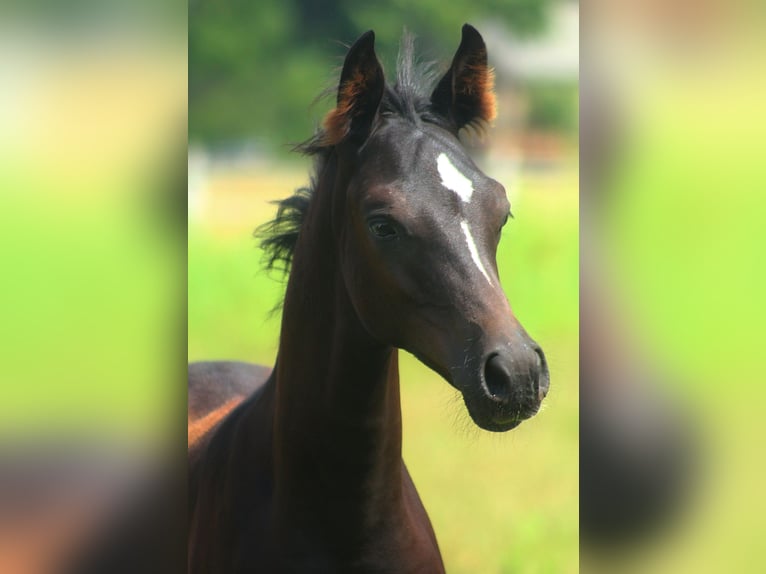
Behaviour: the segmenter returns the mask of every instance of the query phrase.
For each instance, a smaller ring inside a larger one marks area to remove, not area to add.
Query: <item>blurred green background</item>
[[[189,17],[189,139],[212,145],[227,146],[238,140],[253,140],[267,147],[280,143],[300,141],[306,137],[311,117],[307,104],[337,77],[334,68],[342,63],[341,43],[349,44],[365,30],[375,29],[378,54],[392,73],[400,36],[405,25],[422,39],[423,57],[430,60],[437,56],[443,60],[456,49],[460,28],[464,22],[485,23],[485,34],[492,32],[488,37],[502,36],[509,47],[528,49],[524,41],[545,35],[561,38],[563,34],[556,26],[565,12],[570,20],[577,15],[576,4],[546,0],[456,0],[448,3],[432,0],[409,2],[394,0],[361,3],[344,0],[262,0],[258,2],[229,0],[213,2],[191,2]],[[573,78],[544,72],[551,64],[551,52],[562,47],[559,39],[539,49],[534,60],[527,59],[519,65],[533,65],[541,58],[545,60],[534,75],[526,77],[533,112],[528,116],[533,125],[553,129],[570,128],[575,116],[570,103]],[[576,66],[577,38],[567,38],[571,45],[568,64]],[[501,80],[516,81],[522,79],[502,76]]]
[[[561,573],[578,571],[578,262],[577,71],[578,13],[576,3],[527,0],[499,2],[400,2],[353,3],[334,0],[318,2],[214,2],[190,4],[188,312],[189,360],[236,359],[272,365],[277,349],[279,314],[270,314],[285,288],[280,276],[264,273],[252,229],[274,215],[273,202],[308,182],[311,161],[287,153],[288,145],[309,137],[331,102],[311,103],[323,89],[336,84],[346,45],[370,27],[376,31],[376,49],[390,77],[403,27],[417,34],[419,55],[447,66],[459,42],[462,23],[470,22],[483,33],[497,77],[499,117],[487,140],[473,150],[479,165],[507,187],[515,218],[506,228],[498,256],[501,278],[518,319],[545,350],[550,364],[552,387],[542,413],[510,433],[497,435],[478,430],[471,422],[460,399],[448,384],[408,355],[401,358],[405,458],[435,528],[449,573]]]
[[[598,281],[600,302],[607,310],[614,348],[623,347],[622,376],[628,385],[640,385],[671,405],[677,421],[692,437],[685,457],[695,460],[687,483],[680,494],[681,512],[670,514],[651,536],[628,545],[581,546],[581,571],[598,573],[765,572],[766,564],[762,536],[766,506],[763,490],[764,462],[759,439],[764,435],[763,326],[766,319],[766,293],[764,214],[766,210],[766,164],[763,159],[766,46],[763,3],[713,0],[670,4],[660,1],[598,2],[584,22],[589,76],[583,116],[583,164],[586,174],[596,166],[601,185],[583,185],[583,227],[581,257],[590,285]],[[626,429],[644,415],[640,406],[622,418]],[[583,333],[594,324],[583,314]]]

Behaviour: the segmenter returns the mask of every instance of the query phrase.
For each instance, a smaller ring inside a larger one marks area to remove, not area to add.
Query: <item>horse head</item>
[[[388,85],[374,49],[374,32],[366,32],[352,45],[345,60],[337,93],[337,105],[327,116],[315,143],[333,151],[337,176],[332,198],[332,229],[339,264],[348,295],[361,324],[376,341],[411,352],[461,392],[469,414],[477,425],[491,431],[507,431],[537,412],[550,384],[544,353],[515,318],[499,280],[496,256],[502,229],[511,214],[504,186],[479,170],[457,137],[461,128],[481,126],[494,118],[493,80],[483,39],[473,27],[464,25],[461,42],[449,68],[428,94],[418,89],[419,78],[405,56],[400,63],[396,84]]]

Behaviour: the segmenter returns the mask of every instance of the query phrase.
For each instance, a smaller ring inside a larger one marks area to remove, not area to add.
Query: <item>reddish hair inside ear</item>
[[[350,136],[362,138],[368,134],[383,95],[385,84],[382,68],[374,51],[374,32],[368,31],[359,38],[350,48],[345,60],[338,89],[336,107],[327,114],[323,121],[324,136],[322,141],[326,145],[336,145]]]
[[[496,98],[494,92],[494,72],[488,65],[487,52],[483,39],[476,29],[467,24],[463,26],[461,43],[456,52],[450,68],[438,83],[431,97],[432,108],[438,113],[452,121],[458,130],[467,126],[479,127],[494,120],[496,116]]]
[[[465,123],[479,122],[490,123],[496,118],[496,97],[494,91],[494,71],[485,64],[476,65],[466,65],[464,70],[455,83],[455,104],[462,105],[465,116],[474,116]]]

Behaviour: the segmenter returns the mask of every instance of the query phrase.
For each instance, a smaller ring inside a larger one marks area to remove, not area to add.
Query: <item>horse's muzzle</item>
[[[476,424],[486,430],[501,432],[514,428],[524,420],[536,414],[549,389],[550,376],[544,354],[537,344],[532,343],[515,348],[501,348],[487,353],[482,364],[478,384],[461,385],[465,403],[470,415]]]

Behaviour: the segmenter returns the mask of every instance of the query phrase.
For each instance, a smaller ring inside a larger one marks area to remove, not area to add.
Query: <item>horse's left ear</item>
[[[451,120],[458,130],[467,125],[479,125],[490,122],[495,118],[496,110],[495,95],[493,90],[494,76],[493,71],[488,67],[486,47],[482,37],[477,30],[466,23],[462,29],[462,38],[450,68],[438,83],[431,96],[431,104],[434,111]]]
[[[383,71],[374,50],[375,33],[371,30],[364,34],[351,46],[345,60],[338,88],[336,108],[330,111],[323,122],[327,145],[335,145],[347,138],[362,141],[368,136],[384,92],[385,82]]]

